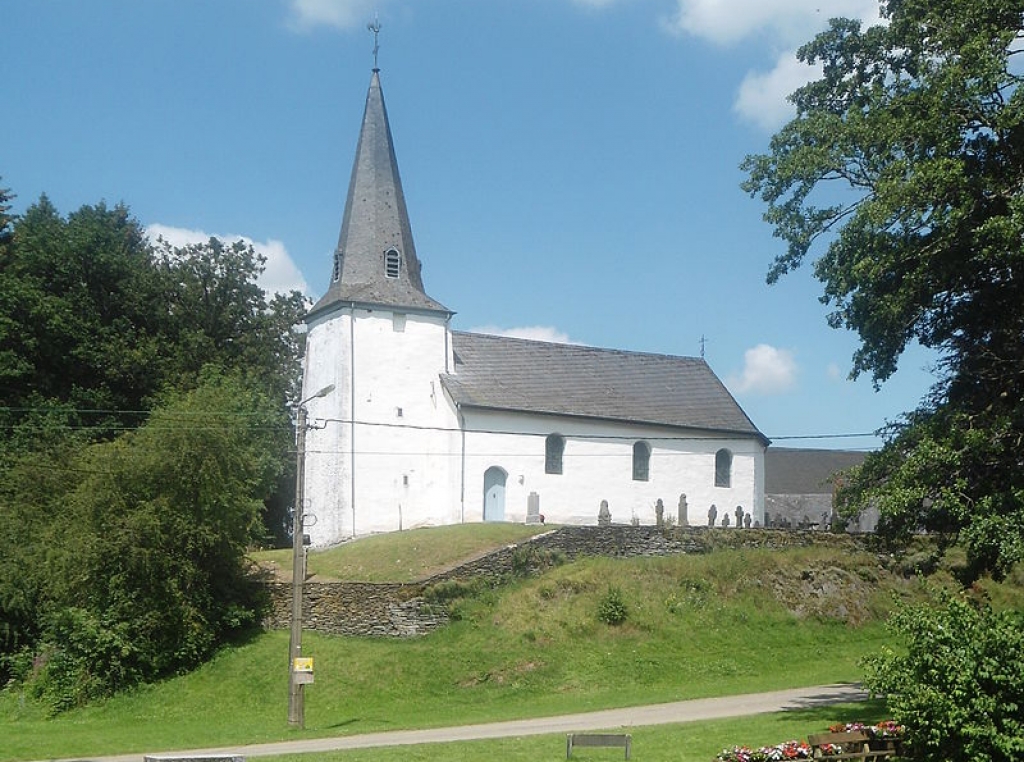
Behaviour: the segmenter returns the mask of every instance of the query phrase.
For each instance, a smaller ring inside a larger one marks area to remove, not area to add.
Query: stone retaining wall
[[[332,634],[383,637],[409,637],[427,634],[448,622],[444,606],[431,606],[423,596],[431,586],[448,581],[467,582],[482,579],[496,585],[509,578],[531,575],[562,560],[573,560],[582,556],[630,557],[705,553],[728,548],[757,548],[774,549],[818,545],[847,549],[866,549],[870,547],[870,538],[806,531],[688,527],[666,529],[653,526],[566,526],[496,550],[446,571],[414,583],[308,582],[303,590],[303,628]],[[264,624],[268,629],[288,629],[290,620],[291,583],[268,583],[272,606]]]
[[[335,582],[326,583],[306,582],[303,595],[303,625],[305,629],[340,635],[383,637],[407,637],[425,634],[447,623],[447,616],[443,610],[436,610],[429,606],[422,597],[426,584]],[[287,629],[290,623],[292,587],[290,583],[270,583],[271,610],[263,624],[269,629]]]

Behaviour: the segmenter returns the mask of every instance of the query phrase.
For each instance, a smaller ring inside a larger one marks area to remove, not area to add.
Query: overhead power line
[[[557,431],[543,433],[492,429],[462,429],[455,427],[429,426],[401,423],[331,418],[317,418],[312,422],[348,424],[386,428],[454,433],[531,436],[544,437]],[[218,426],[208,424],[211,418],[245,418],[264,417],[266,413],[237,411],[177,411],[172,415],[162,414],[163,420],[181,423],[180,429],[207,430]],[[127,416],[131,415],[148,416],[153,415],[153,410],[123,410],[96,408],[34,407],[18,407],[0,406],[0,412],[21,413],[59,413],[89,415]],[[687,435],[675,435],[638,437],[630,435],[600,434],[570,435],[578,438],[628,440],[642,439],[646,441],[731,440],[750,432],[736,432],[703,436]],[[798,440],[812,440],[874,438],[879,437],[878,432],[844,432],[834,433],[777,435],[766,436],[771,442]],[[98,429],[124,432],[137,430],[147,423],[134,426],[102,424],[64,424],[62,428],[78,431],[94,430]],[[269,425],[251,427],[257,430],[281,430],[290,427]],[[49,429],[54,426],[28,425],[20,428],[31,430]],[[7,429],[19,428],[16,424],[0,424],[0,428]],[[192,420],[205,422],[203,426],[194,425]],[[658,425],[639,422],[643,425]]]

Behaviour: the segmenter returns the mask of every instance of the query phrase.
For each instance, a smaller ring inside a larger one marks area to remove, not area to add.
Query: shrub
[[[615,626],[624,623],[628,617],[628,609],[623,598],[621,590],[617,587],[609,587],[608,590],[601,599],[598,605],[598,619],[606,624]]]
[[[134,645],[128,626],[122,622],[102,622],[89,611],[79,608],[67,608],[52,617],[47,628],[50,642],[44,646],[41,670],[32,683],[32,693],[43,699],[53,714],[81,706],[95,699],[136,684],[145,675],[144,656]]]
[[[1024,699],[1024,614],[1016,611],[995,612],[987,603],[976,603],[962,596],[939,590],[936,603],[900,606],[890,619],[890,628],[906,645],[906,654],[899,654],[889,649],[865,661],[867,672],[865,683],[873,693],[886,695],[888,706],[895,720],[907,728],[906,756],[911,759],[956,762],[1008,762],[1024,758],[1024,720],[1021,715]]]
[[[445,580],[435,584],[425,590],[423,596],[428,603],[442,605],[460,599],[476,597],[489,585],[484,578],[478,577],[466,581],[457,579]]]

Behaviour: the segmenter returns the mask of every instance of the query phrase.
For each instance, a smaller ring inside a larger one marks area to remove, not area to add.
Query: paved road
[[[464,726],[416,730],[392,731],[337,737],[285,741],[251,745],[147,753],[165,759],[184,759],[191,756],[234,755],[253,757],[374,747],[432,743],[585,731],[627,729],[632,727],[715,719],[806,708],[867,699],[867,693],[857,685],[837,684],[762,693],[694,700],[577,714]],[[143,754],[124,755],[88,758],[90,762],[143,762]]]

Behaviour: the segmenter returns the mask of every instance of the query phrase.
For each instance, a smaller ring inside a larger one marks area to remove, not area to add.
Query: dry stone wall
[[[440,583],[482,580],[495,586],[512,577],[528,576],[562,560],[572,560],[584,556],[628,557],[705,553],[727,548],[755,548],[778,549],[816,544],[841,548],[870,547],[870,538],[809,531],[785,531],[758,529],[712,529],[704,527],[680,527],[668,529],[651,526],[612,525],[608,526],[566,526],[536,536],[521,543],[506,546],[426,579],[412,583],[309,582],[303,588],[303,628],[332,634],[379,637],[412,637],[426,634],[446,624],[448,619],[444,606],[429,604],[424,596],[429,588]],[[290,620],[291,585],[287,583],[268,583],[271,606],[264,623],[268,629],[288,629]]]

